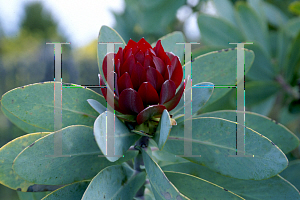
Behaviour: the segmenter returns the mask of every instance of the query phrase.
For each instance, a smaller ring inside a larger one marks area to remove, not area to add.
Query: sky
[[[24,6],[31,2],[43,2],[44,8],[51,12],[52,16],[58,23],[59,28],[67,37],[71,41],[64,41],[67,42],[71,42],[74,48],[86,45],[96,39],[97,39],[101,25],[106,25],[113,27],[115,23],[115,20],[110,10],[120,13],[124,11],[125,4],[123,0],[81,0],[0,0],[0,22],[4,30],[4,33],[8,36],[17,35],[20,22],[23,15]],[[187,14],[192,11],[182,7],[177,14],[178,18],[185,20],[185,17],[188,17],[184,26],[186,36],[192,39],[198,39],[200,34],[197,24],[197,13],[190,16]],[[197,4],[198,0],[187,0]]]
[[[115,0],[111,1],[103,0],[84,0],[86,1],[78,0],[40,0],[48,11],[50,11],[53,17],[58,23],[59,29],[63,31],[70,40],[65,42],[71,42],[76,48],[87,44],[97,38],[99,33],[100,27],[103,25],[113,26],[115,22],[114,18],[110,10],[121,12],[124,10],[124,0]],[[5,34],[10,36],[17,34],[20,21],[23,15],[23,9],[26,4],[32,2],[37,2],[37,0],[0,0],[0,22],[4,30]]]

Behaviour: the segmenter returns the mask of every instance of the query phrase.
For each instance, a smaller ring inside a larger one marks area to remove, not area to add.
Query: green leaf
[[[277,93],[281,88],[279,84],[277,82],[273,81],[252,81],[250,82],[245,84],[245,102],[246,106],[249,106],[257,104],[262,102],[273,95]]]
[[[192,114],[194,115],[205,105],[212,95],[214,90],[214,84],[209,82],[201,82],[203,83],[199,83],[192,86]],[[178,104],[170,113],[171,114],[175,116],[176,115],[184,114],[184,94]],[[190,106],[190,104],[187,104],[187,106]]]
[[[126,44],[122,37],[113,29],[107,26],[102,26],[100,30],[98,38],[97,57],[98,65],[101,76],[104,77],[102,66],[103,60],[106,54],[110,52],[107,52],[107,44],[104,43],[121,43],[119,44],[115,44],[114,47],[114,53],[118,53],[117,52],[119,48],[120,47],[124,48]],[[105,81],[107,80],[103,79],[105,83],[107,82]]]
[[[289,6],[289,11],[293,13],[293,14],[300,15],[300,1],[294,1],[296,2],[292,2]]]
[[[267,21],[266,14],[263,9],[263,2],[264,4],[263,0],[247,0],[247,5],[249,5],[249,7],[254,10],[256,14],[259,18],[259,19],[262,23],[263,24],[267,25]]]
[[[283,25],[288,21],[288,17],[278,8],[274,5],[266,2],[263,2],[262,5],[263,11],[265,14],[268,20],[268,22],[274,26],[279,27]]]
[[[160,151],[152,151],[152,157],[155,162],[159,162],[158,163],[160,166],[172,163],[188,162],[190,162],[185,159],[180,157],[176,157],[175,155],[163,150],[158,150]]]
[[[43,198],[42,200],[81,200],[82,197],[84,193],[90,182],[88,181],[82,181],[74,183],[65,186],[59,189],[52,192]]]
[[[247,42],[251,42],[255,43],[256,42],[261,46],[264,51],[269,53],[270,47],[269,49],[268,32],[267,24],[259,17],[257,12],[256,12],[248,5],[244,2],[238,2],[236,5],[236,9],[237,13],[236,14],[238,23],[242,30],[241,30],[244,34],[246,36]]]
[[[283,71],[287,61],[287,56],[289,52],[289,47],[292,46],[292,40],[294,37],[295,39],[298,34],[300,30],[300,17],[296,18],[294,18],[290,20],[284,25],[280,28],[277,43],[277,53],[278,63],[279,69]]]
[[[294,18],[290,20],[285,24],[283,28],[284,30],[290,37],[295,38],[298,34],[300,30],[300,17],[296,17],[298,18]]]
[[[126,199],[133,199],[134,196],[139,189],[144,184],[146,176],[145,172],[137,172],[129,167],[129,166],[124,164],[120,165],[112,166],[108,167],[99,172],[97,176],[95,176],[89,185],[82,198],[82,200],[90,200],[109,199],[113,200]]]
[[[166,172],[164,172],[170,181],[186,196],[191,199],[220,199],[224,200],[229,199],[227,200],[243,199],[231,191],[222,187],[219,186],[213,183],[211,183],[205,180],[189,174],[176,172],[164,171]]]
[[[114,139],[114,149],[115,147],[114,155],[124,155],[124,154],[132,144],[134,144],[140,137],[140,136],[136,134],[131,132],[126,126],[125,124],[120,121],[116,116],[114,120],[115,124],[108,124],[107,121],[107,110],[100,115],[98,117],[95,121],[94,126],[94,135],[97,143],[100,148],[103,155],[107,155],[108,154],[107,149],[107,144],[108,146],[106,139],[107,130],[107,126],[110,125],[115,128]],[[114,162],[120,158],[116,156],[117,157],[106,157],[110,162]]]
[[[299,171],[300,165],[300,161],[299,159],[290,162],[288,167],[284,171],[280,173],[280,175],[292,184],[299,190],[300,190],[300,176]]]
[[[86,126],[78,125],[76,126],[70,126],[46,136],[38,140],[32,145],[24,149],[17,157],[14,161],[13,168],[16,173],[22,178],[28,181],[38,184],[59,185],[64,184],[68,184],[79,181],[92,179],[98,172],[108,166],[121,163],[131,159],[137,155],[137,152],[133,151],[127,152],[118,162],[112,163],[107,160],[102,154],[95,141],[92,128]],[[54,143],[54,138],[61,138],[62,146],[62,155],[69,156],[72,157],[64,157],[59,155],[54,155],[54,148],[58,148]]]
[[[159,149],[162,150],[167,140],[171,130],[172,126],[172,125],[171,121],[170,116],[167,110],[165,109],[163,112],[158,125],[156,129],[155,135],[153,139],[154,139]]]
[[[250,107],[250,110],[255,113],[262,114],[260,115],[268,116],[273,107],[276,102],[276,96],[277,98],[276,94],[268,98],[262,102]]]
[[[284,69],[284,73],[287,80],[289,83],[292,79],[294,74],[295,74],[295,70],[296,70],[300,63],[300,53],[299,49],[300,43],[300,31],[299,33],[295,39],[292,42],[288,50],[288,55],[287,55],[285,64]]]
[[[226,20],[228,22],[229,22],[236,27],[237,27],[237,25],[234,13],[235,11],[232,2],[228,0],[214,0],[212,1],[214,5],[214,6],[216,9],[219,17]]]
[[[237,61],[237,49],[227,49],[225,50],[216,51],[206,54],[202,55],[196,58],[192,63],[192,80],[194,83],[209,82],[213,83],[216,86],[231,85],[236,85]],[[245,57],[245,74],[249,71],[254,59],[254,55],[253,51],[245,49],[244,53]],[[209,105],[223,96],[231,90],[226,90],[226,88],[221,88],[218,93],[215,89],[210,99],[205,106]]]
[[[298,137],[284,126],[276,121],[271,119],[267,117],[256,113],[250,112],[243,112],[239,111],[237,112],[244,113],[245,113],[245,126],[261,134],[262,134],[273,142],[286,154],[293,150],[294,149],[299,145],[299,141]],[[199,117],[216,117],[232,121],[236,121],[236,115],[237,111],[229,110],[227,111],[218,111],[210,113],[206,113],[202,115],[199,115]]]
[[[157,200],[164,199],[188,199],[178,191],[176,187],[170,182],[159,166],[148,154],[144,149],[141,149],[142,154],[145,167],[151,186],[153,192]]]
[[[183,33],[178,31],[176,31],[159,38],[163,47],[166,52],[171,52],[173,53],[180,58],[181,64],[185,63],[184,62],[184,45],[182,44],[175,44],[178,43],[185,43],[185,39]],[[153,47],[157,44],[153,42],[152,47]]]
[[[17,191],[18,196],[20,200],[40,200],[48,194],[50,193],[48,192],[25,192]]]
[[[257,181],[253,180],[242,180],[236,179],[221,175],[203,166],[189,162],[185,163],[173,164],[162,167],[163,171],[171,171],[184,173],[192,175],[218,185],[226,189],[231,191],[240,196],[248,200],[255,200],[262,199],[266,200],[283,199],[300,199],[299,192],[288,182],[278,175],[268,179],[264,180]],[[207,191],[199,189],[199,192],[205,192]],[[216,199],[224,199],[222,198],[213,198]],[[167,172],[164,173],[168,176]],[[187,186],[192,185],[191,183]],[[214,199],[212,198],[206,198],[209,199]]]
[[[3,112],[13,123],[26,132],[42,132],[40,131],[50,132],[54,131],[54,82],[46,82],[42,83],[37,83],[13,89],[9,91],[2,96],[1,105]],[[92,126],[98,114],[88,103],[86,99],[95,99],[103,105],[107,105],[105,99],[97,93],[87,88],[62,88],[62,127],[78,124],[83,125]]]
[[[87,100],[91,107],[95,109],[99,114],[101,114],[106,111],[106,107],[105,107],[100,103],[98,101],[91,99],[89,99]]]
[[[30,145],[38,139],[48,134],[50,134],[46,132],[42,132],[38,133],[34,133],[25,135],[17,138],[8,143],[0,148],[0,183],[12,189],[24,192],[27,192],[29,187],[33,185],[35,184],[22,179],[18,176],[12,168],[13,162],[14,160],[21,151],[25,148]]]
[[[282,151],[266,137],[258,133],[250,128],[246,127],[245,132],[245,153],[252,157],[228,157],[236,154],[236,125],[241,126],[235,122],[215,117],[196,117],[192,123],[192,155],[201,155],[201,157],[183,157],[186,159],[198,164],[206,166],[211,169],[226,176],[240,179],[253,180],[260,180],[269,178],[274,176],[286,168],[288,163],[287,159]],[[184,123],[182,122],[172,128],[169,138],[164,148],[167,151],[176,155],[184,155]]]
[[[246,46],[255,53],[255,58],[252,66],[248,73],[247,72],[246,77],[255,80],[273,80],[275,75],[274,65],[272,64],[270,55],[265,51],[262,48],[258,43],[254,43]]]
[[[198,25],[200,29],[201,36],[205,44],[209,45],[220,46],[224,46],[228,47],[229,43],[233,43],[244,42],[244,37],[237,28],[236,28],[230,23],[225,20],[205,14],[200,14],[198,18]],[[214,26],[211,25],[213,24]]]

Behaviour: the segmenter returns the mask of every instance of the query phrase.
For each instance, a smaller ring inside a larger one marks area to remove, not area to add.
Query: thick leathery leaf
[[[285,155],[277,146],[264,136],[248,127],[245,127],[245,154],[252,157],[229,157],[235,155],[236,155],[236,126],[242,126],[235,122],[215,117],[197,117],[192,120],[192,155],[196,155],[192,157],[185,156],[186,159],[198,164],[204,165],[213,170],[223,175],[235,178],[249,180],[260,180],[269,178],[276,175],[287,167],[288,161]],[[179,122],[177,126],[172,127],[170,135],[164,149],[165,150],[176,155],[184,155],[184,122]],[[197,157],[197,155],[201,155],[201,157]]]
[[[160,150],[162,150],[167,140],[171,130],[172,126],[170,116],[167,110],[165,109],[163,112],[158,125],[156,129],[155,135],[154,138],[155,141]]]
[[[106,157],[109,161],[113,162],[117,161],[120,157],[108,157],[107,155],[112,152],[107,152],[108,147],[109,143],[107,143],[107,137],[109,137],[108,133],[107,135],[108,126],[110,126],[114,127],[115,132],[114,133],[114,155],[123,156],[125,152],[129,149],[130,146],[134,144],[136,140],[138,140],[139,136],[133,133],[127,128],[125,124],[115,117],[114,122],[113,120],[111,125],[107,119],[107,112],[110,112],[108,111],[107,111],[98,116],[99,117],[95,120],[94,127],[94,134],[96,141],[102,152]]]
[[[144,149],[141,149],[144,163],[146,171],[147,174],[151,185],[152,190],[157,200],[170,199],[177,199],[179,200],[188,199],[178,191],[176,187],[170,182],[157,163],[154,162],[154,161],[148,154]]]
[[[145,181],[146,176],[145,172],[137,172],[132,169],[127,165],[123,164],[124,165],[120,165],[112,166],[108,167],[99,172],[97,176],[95,176],[89,185],[82,198],[82,200],[90,200],[109,199],[113,200],[126,199],[132,199],[138,190],[143,184]]]
[[[152,117],[155,116],[160,115],[162,114],[164,109],[165,109],[167,108],[163,105],[153,105],[151,106],[150,106],[146,108],[138,114],[137,119],[137,123],[140,124],[141,124],[148,120]]]
[[[33,133],[22,136],[15,139],[0,148],[0,183],[12,189],[24,192],[27,192],[29,187],[34,185],[34,183],[29,182],[19,177],[13,169],[12,167],[14,159],[15,159],[22,150],[28,146],[33,144],[35,141],[44,136],[45,136],[51,132],[40,132],[38,133]]]
[[[137,152],[132,151],[125,153],[124,157],[120,158],[118,161],[113,163],[107,160],[102,154],[95,140],[92,127],[78,125],[76,126],[70,126],[56,132],[50,134],[38,140],[33,144],[26,148],[18,155],[14,161],[13,168],[16,173],[22,178],[33,183],[38,184],[55,185],[68,184],[79,181],[92,179],[98,172],[108,166],[118,164],[131,159],[137,155]],[[55,155],[54,154],[54,147],[58,148],[54,143],[54,137],[61,137],[62,139],[62,155]],[[69,157],[62,157],[64,155]]]

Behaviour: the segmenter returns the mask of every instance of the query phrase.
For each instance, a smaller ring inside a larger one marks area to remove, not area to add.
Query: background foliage
[[[299,98],[300,58],[299,50],[300,40],[300,34],[299,1],[288,0],[284,1],[278,0],[252,0],[244,1],[212,0],[208,1],[194,0],[180,0],[176,1],[166,0],[142,1],[125,0],[125,13],[115,14],[116,24],[114,28],[127,42],[130,38],[137,41],[142,37],[151,42],[169,33],[178,30],[186,34],[186,41],[201,42],[200,46],[194,45],[193,57],[215,50],[234,47],[227,42],[236,42],[253,41],[254,45],[247,45],[246,48],[252,49],[255,53],[255,60],[250,72],[246,75],[246,109],[265,115],[287,126],[291,131],[300,137],[300,102]],[[43,9],[42,4],[34,3],[26,7],[18,35],[14,37],[4,36],[0,29],[0,96],[11,89],[32,83],[53,80],[53,48],[45,45],[46,41],[68,41],[63,33],[58,33],[57,24],[52,18],[50,13]],[[63,49],[63,82],[67,82],[90,85],[96,85],[99,81],[97,75],[99,71],[96,58],[97,41],[79,49],[75,49],[67,45]],[[25,133],[10,122],[0,112],[0,146]],[[235,89],[228,89],[224,97],[205,106],[199,113],[204,113],[216,110],[235,109]],[[299,189],[299,177],[296,171],[300,157],[300,151],[298,148],[287,155],[292,164],[282,173],[283,177],[290,181]],[[189,37],[186,27],[192,16],[197,16],[197,24],[200,30],[201,36],[197,38]],[[0,185],[0,198],[7,199],[16,198],[16,192]],[[213,7],[215,15],[207,14],[209,6]],[[219,93],[216,88],[214,95]],[[181,12],[183,16],[177,14]]]

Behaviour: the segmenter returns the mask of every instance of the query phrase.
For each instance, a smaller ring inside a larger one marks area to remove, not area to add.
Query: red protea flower
[[[115,78],[114,88],[111,84],[110,86],[114,91],[115,104],[114,106],[116,110],[124,114],[137,115],[136,122],[140,124],[146,121],[153,116],[162,114],[164,109],[170,110],[174,109],[179,102],[184,90],[184,85],[182,81],[183,75],[182,67],[178,57],[170,52],[165,52],[159,39],[154,48],[143,38],[136,42],[130,39],[124,50],[120,47],[116,55],[114,53],[114,72],[112,72],[108,75]],[[105,80],[107,80],[107,54],[103,61],[102,67]],[[106,100],[107,92],[107,88],[100,88]],[[100,77],[100,85],[105,86],[104,80]],[[175,90],[179,87],[177,94]]]

